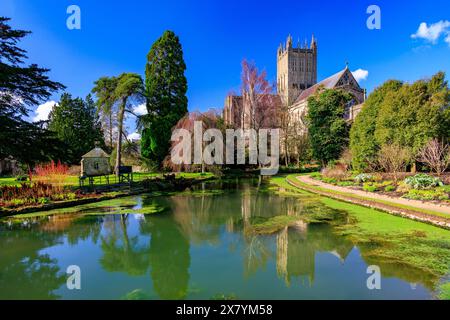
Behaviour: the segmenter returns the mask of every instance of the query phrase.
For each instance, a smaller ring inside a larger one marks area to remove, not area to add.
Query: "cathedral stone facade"
[[[316,40],[313,35],[310,45],[305,41],[302,47],[299,42],[295,48],[293,45],[292,38],[289,34],[285,45],[280,44],[277,53],[277,95],[282,105],[287,106],[289,111],[289,117],[290,121],[299,124],[302,132],[307,129],[303,121],[306,114],[308,105],[307,101],[309,97],[317,92],[320,88],[335,89],[340,89],[351,93],[353,97],[353,101],[348,105],[345,116],[347,120],[352,121],[360,110],[365,99],[365,92],[359,85],[347,66],[342,70],[335,74],[317,83],[317,63],[318,45]],[[230,95],[226,97],[223,116],[226,124],[232,126],[246,129],[251,128],[251,124],[246,119],[246,114],[250,114],[252,110],[245,110],[249,107],[241,96],[235,95]]]
[[[317,82],[317,44],[313,35],[310,47],[309,48],[306,41],[302,48],[298,42],[297,47],[293,47],[292,38],[289,34],[285,47],[281,43],[277,51],[277,93],[281,96],[284,103],[288,105],[291,105],[302,91],[316,84]]]

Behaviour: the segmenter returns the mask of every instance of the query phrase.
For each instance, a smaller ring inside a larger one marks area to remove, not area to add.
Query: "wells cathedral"
[[[353,101],[348,105],[345,116],[348,121],[352,121],[360,110],[365,99],[365,91],[361,88],[348,67],[317,83],[317,63],[318,45],[313,35],[310,45],[305,41],[303,47],[298,43],[296,47],[293,46],[292,37],[288,36],[287,40],[285,45],[280,44],[277,53],[277,93],[275,98],[279,101],[280,105],[288,106],[290,122],[297,122],[303,130],[306,130],[303,120],[307,110],[308,105],[307,100],[312,95],[321,87],[329,89],[340,89],[351,93],[353,97]],[[245,129],[252,128],[251,120],[247,115],[252,113],[242,96],[230,95],[225,98],[224,115],[224,121],[228,125]]]

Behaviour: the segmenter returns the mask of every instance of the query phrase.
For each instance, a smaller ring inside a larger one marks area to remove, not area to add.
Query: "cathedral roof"
[[[340,79],[344,74],[345,72],[349,70],[347,67],[346,68],[335,74],[310,87],[301,92],[301,93],[298,97],[294,103],[295,104],[307,99],[307,98],[315,93],[321,87],[325,87],[323,88],[330,89],[335,88]]]

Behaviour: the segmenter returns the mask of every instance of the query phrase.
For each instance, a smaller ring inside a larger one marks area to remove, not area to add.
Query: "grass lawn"
[[[11,186],[20,185],[20,182],[16,181],[14,177],[4,177],[0,178],[0,186]]]

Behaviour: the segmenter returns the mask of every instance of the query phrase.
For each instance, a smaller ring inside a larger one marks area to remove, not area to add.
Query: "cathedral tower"
[[[277,92],[282,98],[284,103],[291,105],[302,91],[312,86],[317,83],[317,43],[313,35],[309,48],[306,40],[303,48],[298,41],[297,47],[293,47],[292,38],[289,34],[285,47],[281,43],[277,51]]]

